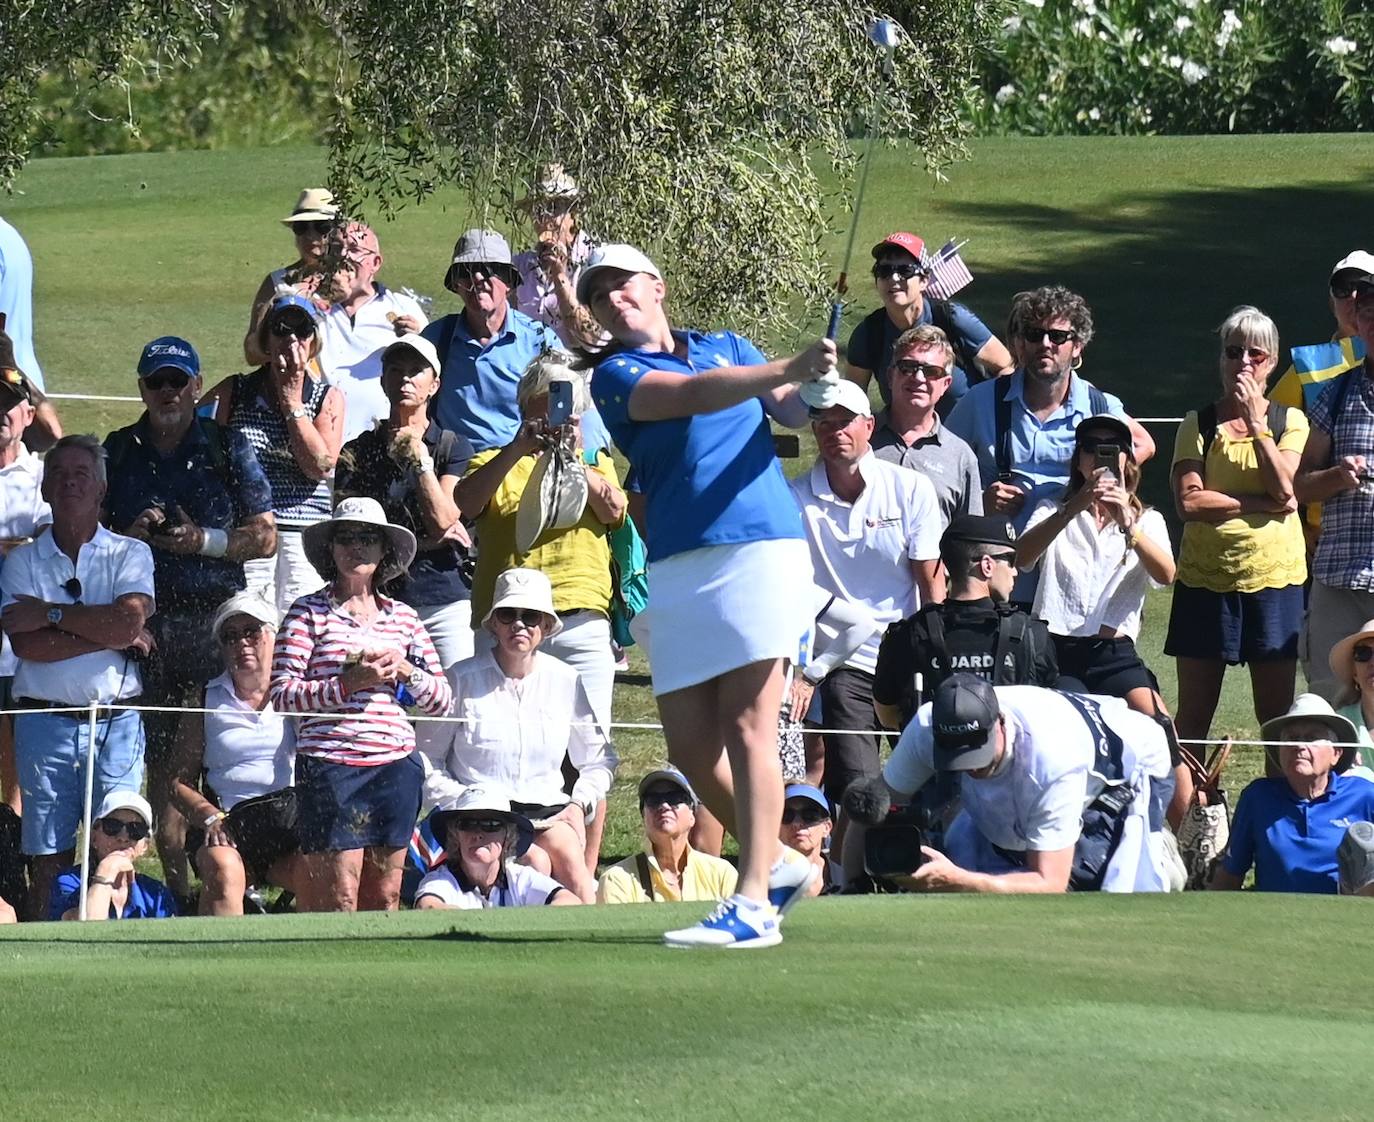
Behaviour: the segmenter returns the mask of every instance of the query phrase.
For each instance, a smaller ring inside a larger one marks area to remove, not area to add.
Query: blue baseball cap
[[[182,371],[190,377],[197,377],[200,373],[200,359],[194,347],[184,339],[172,336],[164,336],[153,340],[144,347],[137,368],[138,377],[145,377],[162,368],[172,368]]]
[[[305,313],[313,324],[317,324],[321,318],[320,311],[313,301],[303,296],[293,293],[287,293],[276,297],[271,303],[263,321],[265,323],[292,309],[297,309]]]
[[[784,800],[799,798],[809,800],[833,817],[832,810],[824,793],[816,787],[808,784],[789,784],[785,787]]]
[[[686,794],[694,808],[700,801],[690,783],[682,772],[675,767],[669,765],[651,771],[642,778],[638,786],[638,797],[642,805],[646,791],[654,784],[658,782],[665,782],[676,786]]]

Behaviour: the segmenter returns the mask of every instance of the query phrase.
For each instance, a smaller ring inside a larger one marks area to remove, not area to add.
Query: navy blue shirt
[[[408,528],[420,542],[430,536],[419,498],[418,477],[414,467],[400,467],[387,452],[392,430],[384,425],[361,434],[342,448],[335,477],[335,500],[350,496],[367,496],[381,502],[389,521]],[[470,590],[462,574],[463,551],[452,541],[435,548],[419,550],[406,575],[398,578],[392,587],[397,598],[413,606],[447,604],[470,598]],[[434,462],[435,477],[463,477],[474,452],[466,438],[446,432],[431,420],[422,440]]]
[[[674,332],[674,337],[687,343],[685,360],[670,352],[620,350],[601,360],[592,375],[592,396],[613,439],[629,459],[638,485],[646,496],[647,553],[650,562],[707,546],[804,537],[801,518],[776,456],[767,415],[758,397],[715,412],[647,422],[630,418],[629,399],[637,382],[652,369],[692,376],[705,369],[763,364],[766,360],[751,342],[733,333]]]
[[[176,448],[165,456],[152,444],[146,414],[133,425],[111,433],[104,443],[110,454],[106,502],[107,524],[118,533],[126,529],[144,510],[160,503],[169,514],[179,505],[194,525],[229,531],[248,518],[273,511],[271,488],[252,448],[241,431],[217,427],[214,422],[199,417]],[[159,609],[213,607],[245,586],[242,563],[196,555],[179,555],[154,547],[154,585]],[[222,456],[212,454],[207,434],[223,437]]]
[[[915,326],[934,324],[944,330],[954,350],[954,367],[950,386],[937,405],[937,414],[943,419],[971,386],[983,380],[980,371],[973,363],[973,357],[993,336],[981,319],[964,305],[952,302],[937,303],[926,297]],[[873,372],[884,406],[891,406],[891,390],[888,370],[896,340],[906,330],[893,323],[885,308],[880,307],[861,321],[851,333],[846,350],[847,361],[853,365]]]
[[[178,915],[176,899],[166,886],[152,877],[136,873],[120,919],[166,918]],[[72,866],[58,874],[53,883],[50,897],[49,920],[58,921],[68,911],[79,907],[81,866]]]
[[[1256,888],[1261,891],[1336,894],[1338,890],[1337,849],[1349,825],[1360,820],[1374,820],[1374,784],[1360,777],[1331,773],[1325,794],[1313,800],[1299,799],[1284,777],[1256,779],[1245,788],[1238,802],[1231,828],[1230,845],[1221,865],[1231,874],[1241,878],[1254,865]]]

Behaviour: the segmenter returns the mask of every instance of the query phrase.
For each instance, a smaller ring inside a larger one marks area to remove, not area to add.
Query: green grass
[[[974,142],[973,157],[938,184],[910,167],[906,151],[878,149],[858,241],[863,248],[894,228],[914,229],[936,244],[953,234],[971,239],[965,252],[978,280],[962,297],[997,330],[1014,291],[1054,280],[1083,292],[1093,306],[1098,334],[1086,352],[1085,373],[1104,388],[1119,393],[1136,416],[1177,415],[1212,396],[1216,375],[1212,330],[1233,304],[1252,301],[1275,315],[1286,343],[1323,339],[1330,332],[1323,288],[1330,264],[1358,243],[1366,223],[1374,137],[1320,136],[1161,138],[993,138]],[[250,299],[264,272],[288,260],[291,242],[276,220],[288,210],[300,188],[326,178],[323,149],[262,149],[35,161],[0,209],[26,236],[37,261],[37,348],[51,389],[64,392],[133,393],[135,363],[142,344],[160,333],[184,334],[201,349],[209,382],[242,368],[240,346]],[[449,190],[380,227],[386,282],[434,295],[436,315],[456,306],[439,281],[453,238],[481,216],[466,200]],[[651,733],[624,733],[618,743],[624,762],[605,852],[621,854],[634,846],[638,827],[630,793],[632,779],[663,755],[659,737]],[[102,432],[133,419],[133,406],[67,402],[61,407],[70,429]],[[1217,732],[1254,733],[1247,681],[1234,672],[1217,714]],[[1172,665],[1158,656],[1167,614],[1167,593],[1152,597],[1141,647],[1173,698]],[[1167,471],[1173,427],[1155,426],[1161,456],[1146,472],[1146,496],[1168,511]],[[655,719],[646,688],[621,685],[615,715],[629,722]],[[866,284],[857,282],[847,324],[877,305]],[[837,266],[844,236],[836,231],[829,241]],[[865,255],[851,271],[864,275]]]
[[[1196,895],[1168,898],[877,898],[820,900],[797,911],[780,949],[754,954],[668,951],[657,943],[664,926],[694,919],[699,906],[254,919],[18,928],[0,932],[0,978],[10,1013],[0,1040],[6,1071],[6,1116],[36,1122],[87,1112],[152,1121],[211,1116],[220,1119],[714,1119],[930,1117],[945,1120],[1253,1119],[1335,1122],[1368,1118],[1368,932],[1359,903],[1345,899]]]

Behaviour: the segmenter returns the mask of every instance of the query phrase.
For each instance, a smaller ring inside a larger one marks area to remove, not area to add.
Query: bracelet
[[[110,879],[97,874],[92,874],[88,879],[88,885],[98,885],[113,888],[115,887],[114,881]]]
[[[212,558],[223,558],[227,552],[228,544],[228,532],[222,529],[208,528],[201,528],[204,539],[199,550],[200,555]]]
[[[420,474],[429,473],[433,473],[435,469],[435,462],[432,457],[426,456],[419,459],[417,463],[417,472]]]
[[[206,817],[201,826],[206,829],[227,818],[227,812],[221,810]]]

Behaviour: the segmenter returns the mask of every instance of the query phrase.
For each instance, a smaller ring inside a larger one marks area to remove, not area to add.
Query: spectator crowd
[[[578,184],[550,164],[523,198],[533,241],[518,255],[495,230],[463,231],[440,277],[462,309],[431,322],[415,296],[386,286],[378,234],[311,187],[284,218],[296,259],[268,273],[252,300],[240,371],[207,388],[194,342],[165,334],[129,363],[144,412],[107,436],[64,434],[35,357],[27,271],[1,269],[0,369],[0,921],[348,910],[703,901],[716,910],[669,944],[771,946],[798,901],[831,892],[1241,889],[1368,894],[1374,887],[1374,367],[1374,254],[1352,251],[1329,274],[1332,340],[1282,349],[1276,323],[1257,307],[1219,309],[1217,380],[1178,427],[1168,469],[1182,540],[1141,497],[1140,482],[1160,450],[1123,401],[1082,376],[1095,325],[1084,297],[1055,284],[1016,294],[1000,336],[967,306],[932,292],[932,260],[919,236],[897,231],[871,247],[877,307],[839,350],[827,339],[774,361],[737,334],[670,325],[661,270],[633,246],[596,242],[580,227]],[[1246,665],[1267,763],[1227,816],[1204,756],[1227,667]],[[670,761],[637,777],[620,770],[612,721],[616,674],[634,643],[647,655]],[[1176,661],[1178,696],[1168,700],[1137,648],[1148,590],[1173,586],[1165,653]],[[643,849],[602,861],[608,798],[618,774],[637,791]],[[787,482],[774,448],[773,424],[813,431],[817,457]],[[18,259],[23,240],[0,221],[0,263]]]

